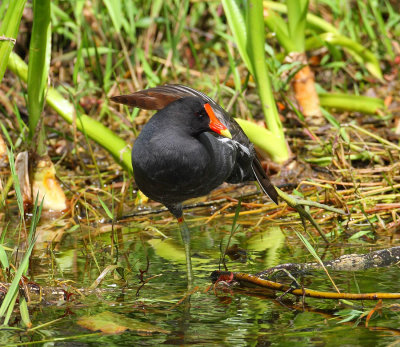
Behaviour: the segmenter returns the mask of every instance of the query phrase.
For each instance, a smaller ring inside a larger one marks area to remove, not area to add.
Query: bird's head
[[[187,111],[191,110],[190,111],[190,122],[191,132],[193,135],[197,135],[203,132],[207,131],[211,131],[216,133],[222,136],[232,139],[232,135],[225,125],[218,119],[210,103],[205,102],[197,97],[187,97],[179,100],[187,107]]]

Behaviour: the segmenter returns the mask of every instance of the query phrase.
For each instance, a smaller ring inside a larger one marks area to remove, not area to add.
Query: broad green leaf
[[[100,313],[92,316],[84,316],[79,318],[77,322],[80,326],[93,331],[101,331],[107,334],[118,334],[123,332],[127,330],[136,331],[144,333],[159,333],[168,334],[169,331],[158,327],[152,324],[141,322],[141,321],[126,317],[121,314],[119,314],[107,311],[104,311]]]

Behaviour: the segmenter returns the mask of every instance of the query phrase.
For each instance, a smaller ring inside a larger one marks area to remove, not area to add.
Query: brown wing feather
[[[148,110],[161,110],[169,104],[174,101],[181,98],[183,96],[168,94],[170,93],[164,93],[152,90],[143,90],[132,94],[126,95],[115,96],[110,98],[112,101],[123,104]]]

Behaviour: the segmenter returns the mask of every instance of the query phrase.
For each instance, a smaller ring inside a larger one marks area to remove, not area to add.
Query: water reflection
[[[78,230],[66,233],[59,244],[51,238],[38,244],[31,272],[39,283],[45,286],[54,284],[53,279],[73,279],[75,287],[88,288],[106,266],[116,263],[125,269],[125,282],[116,273],[109,274],[99,288],[82,298],[75,298],[69,303],[32,307],[32,320],[36,326],[54,319],[61,319],[55,323],[28,333],[0,333],[0,344],[60,339],[58,343],[82,343],[106,345],[193,345],[204,346],[227,345],[241,346],[256,345],[298,346],[321,345],[337,346],[344,345],[386,345],[397,341],[398,312],[385,309],[385,315],[377,321],[383,330],[366,329],[364,323],[354,328],[354,322],[337,324],[342,318],[337,314],[343,307],[337,302],[307,299],[305,306],[289,295],[281,302],[253,291],[243,292],[231,290],[225,292],[206,289],[210,286],[209,274],[219,268],[220,244],[224,247],[229,236],[230,225],[217,222],[210,225],[193,225],[192,242],[195,284],[199,289],[185,299],[186,289],[185,255],[176,224],[168,227],[157,226],[161,233],[156,232],[152,234],[135,224],[116,229],[114,237],[110,231],[100,232],[95,227],[87,228],[83,234]],[[226,259],[229,270],[255,273],[281,263],[312,260],[306,249],[294,238],[284,238],[291,232],[269,223],[262,223],[256,227],[241,226],[232,239],[231,245],[236,244],[249,254],[247,263]],[[336,284],[349,291],[356,291],[358,286],[364,291],[396,291],[399,276],[397,269],[374,269],[354,274],[344,273],[334,274]],[[159,332],[140,332],[133,328],[117,335],[97,335],[78,324],[79,317],[91,316],[107,311],[156,327]],[[331,288],[329,282],[323,273],[312,273],[303,280],[306,284],[322,290]],[[137,295],[140,270],[148,269],[142,276],[147,281]],[[334,258],[341,249],[333,248],[327,250],[327,257]],[[371,309],[376,303],[364,303]],[[376,325],[375,321],[371,321],[370,327]]]

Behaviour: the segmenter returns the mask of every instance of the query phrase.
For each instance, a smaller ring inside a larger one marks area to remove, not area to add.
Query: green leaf
[[[337,45],[342,47],[346,49],[353,57],[358,63],[362,65],[374,76],[379,79],[382,79],[382,72],[380,68],[379,62],[377,58],[371,51],[367,49],[362,45],[355,41],[349,38],[339,34],[331,33],[326,33],[310,38],[306,41],[306,50],[320,48],[324,43],[328,43],[332,45]]]
[[[286,52],[291,52],[295,51],[295,46],[293,42],[289,37],[287,26],[283,19],[278,15],[274,12],[268,9],[267,14],[264,18],[266,24],[269,30],[275,34],[278,41],[284,48]]]
[[[347,239],[351,240],[355,240],[360,238],[365,235],[369,234],[373,234],[372,230],[362,230],[354,234],[350,237]]]
[[[109,209],[107,206],[99,196],[98,195],[98,199],[100,202],[108,217],[113,220],[114,219],[114,215],[113,214]]]
[[[309,252],[318,262],[322,267],[324,267],[323,263],[319,256],[318,255],[315,250],[305,237],[297,231],[295,229],[294,231],[296,234],[306,247]]]
[[[8,257],[6,252],[3,246],[3,245],[0,244],[0,260],[2,267],[3,270],[7,269],[9,266]]]
[[[48,82],[48,77],[51,53],[51,35],[50,12],[50,0],[33,0],[33,24],[29,50],[28,77],[28,100],[29,124],[29,139],[31,142],[38,131],[39,133],[35,146],[37,146],[35,150],[38,155],[43,155],[47,153],[45,142],[44,126],[41,122],[40,129],[36,129],[42,114],[45,98],[45,92]]]
[[[256,81],[262,107],[268,129],[274,136],[276,140],[273,148],[270,147],[268,151],[272,158],[278,158],[282,162],[288,159],[289,155],[286,143],[284,136],[282,124],[280,120],[275,101],[266,64],[265,53],[265,33],[263,13],[263,5],[261,0],[249,0],[247,3],[246,22],[247,32],[247,42],[246,47],[251,63],[253,75]]]
[[[305,51],[305,35],[306,19],[308,7],[308,0],[286,0],[287,3],[289,36],[292,43],[294,44],[296,52],[301,53]]]
[[[137,48],[136,53],[142,64],[142,67],[146,75],[147,79],[149,83],[149,87],[154,87],[159,84],[161,83],[159,77],[153,72],[153,68],[150,66],[145,57],[143,50],[139,48]]]
[[[19,289],[19,283],[22,277],[26,272],[28,268],[29,264],[29,259],[36,241],[34,237],[35,230],[40,218],[43,204],[43,200],[38,207],[38,197],[36,197],[33,212],[31,223],[30,231],[28,237],[28,247],[15,275],[0,307],[0,317],[3,317],[5,314],[4,324],[7,325],[14,308]]]
[[[286,145],[281,147],[278,142],[282,141],[277,136],[267,129],[263,127],[259,126],[253,122],[238,118],[235,118],[246,134],[249,138],[251,142],[261,149],[269,154],[273,161],[277,163],[281,163],[285,162],[288,158],[287,157],[288,154]]]
[[[29,313],[27,302],[24,296],[23,295],[19,295],[20,309],[20,313],[22,320],[22,321],[26,327],[30,328],[32,325],[30,318]]]
[[[13,309],[13,304],[15,304],[16,297],[18,293],[19,283],[22,276],[26,271],[28,267],[29,263],[29,258],[33,248],[35,242],[32,242],[26,252],[20,265],[10,286],[0,308],[0,317],[4,316],[5,312]]]
[[[103,0],[106,6],[114,27],[117,33],[120,34],[120,30],[122,25],[122,11],[121,0]]]
[[[20,215],[23,216],[24,214],[23,200],[18,176],[16,172],[14,155],[13,151],[8,149],[8,146],[7,148],[7,154],[9,159],[10,167],[14,185],[17,198],[17,202],[19,209]]]
[[[322,107],[333,108],[339,110],[343,110],[356,112],[360,112],[368,114],[379,114],[379,110],[384,110],[385,108],[384,102],[382,99],[364,96],[356,95],[352,95],[341,93],[319,93],[320,103]]]
[[[80,326],[93,331],[97,331],[99,330],[107,334],[118,334],[123,332],[127,330],[136,331],[144,333],[160,333],[167,334],[170,332],[151,324],[132,319],[119,314],[107,311],[102,312],[92,316],[84,316],[79,318],[77,322]]]
[[[17,36],[22,14],[26,1],[27,0],[11,0],[8,7],[7,11],[3,20],[0,27],[0,36],[3,36],[3,38],[0,42],[0,84],[6,70],[9,56],[13,49],[15,44],[15,40]]]
[[[236,45],[243,60],[250,73],[252,73],[252,67],[250,59],[248,55],[247,48],[247,31],[243,14],[238,2],[234,0],[222,0],[223,5],[225,14],[230,27],[234,37]],[[243,6],[243,3],[240,4]]]

